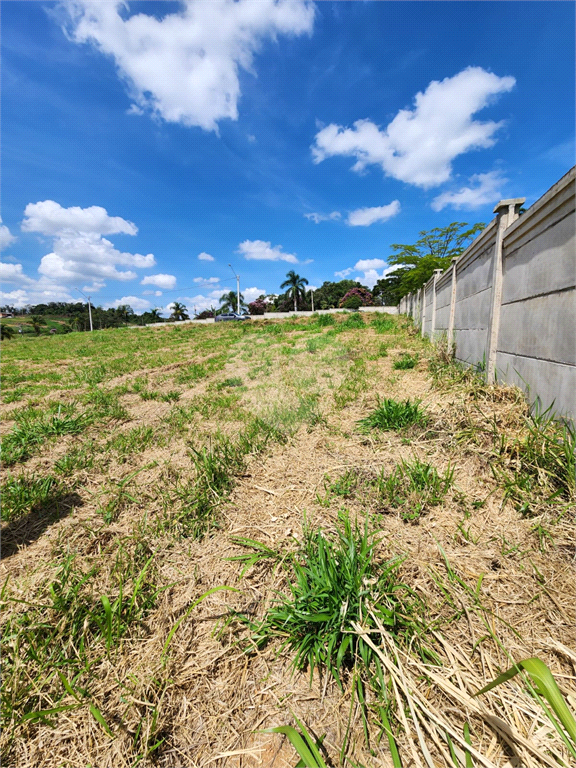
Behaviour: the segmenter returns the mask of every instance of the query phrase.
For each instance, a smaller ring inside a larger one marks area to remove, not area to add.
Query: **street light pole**
[[[314,292],[312,289],[311,293],[312,311],[313,313],[314,311]]]
[[[86,296],[83,292],[76,288],[77,291],[86,298],[88,302],[89,316],[90,332],[93,332],[93,326],[91,308],[91,298],[90,296]]]
[[[233,272],[236,277],[237,285],[237,313],[240,314],[240,279],[239,275],[236,274],[231,264],[229,264],[229,265]]]

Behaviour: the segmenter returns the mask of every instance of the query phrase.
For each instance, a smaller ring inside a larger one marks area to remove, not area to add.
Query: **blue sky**
[[[570,2],[310,2],[306,0],[196,0],[187,2],[2,2],[2,226],[2,304],[79,299],[78,289],[91,293],[94,303],[109,306],[128,302],[138,311],[179,300],[200,311],[236,284],[229,263],[241,276],[241,288],[249,301],[261,293],[275,293],[290,268],[314,285],[347,276],[371,286],[386,270],[391,243],[414,243],[420,231],[457,221],[490,221],[494,205],[502,198],[525,197],[529,206],[574,164],[574,4]]]

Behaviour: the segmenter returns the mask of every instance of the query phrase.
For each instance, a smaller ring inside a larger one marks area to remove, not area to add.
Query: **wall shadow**
[[[33,509],[25,515],[8,523],[2,528],[1,535],[0,558],[4,559],[13,555],[39,538],[49,526],[70,514],[74,508],[80,507],[84,504],[78,493],[69,493],[64,495],[50,505]]]

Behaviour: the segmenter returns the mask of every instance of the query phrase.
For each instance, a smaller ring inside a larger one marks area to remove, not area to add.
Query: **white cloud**
[[[151,305],[149,301],[135,296],[125,296],[105,305],[108,308],[116,308],[122,305],[129,305],[134,311],[144,311],[151,308]]]
[[[299,263],[295,255],[286,253],[282,251],[282,245],[272,247],[270,241],[263,241],[259,240],[253,241],[246,240],[238,245],[238,253],[242,254],[248,260],[260,260],[283,261],[294,264]]]
[[[110,217],[104,208],[97,206],[92,206],[84,209],[76,206],[64,208],[54,201],[48,200],[42,202],[27,204],[24,213],[25,218],[22,223],[22,230],[28,232],[38,232],[45,235],[53,236],[71,232],[91,233],[101,235],[122,234],[137,235],[138,229],[134,224],[119,217]]]
[[[214,257],[207,253],[203,252],[199,254],[197,258],[202,261],[207,261],[211,262],[215,261]]]
[[[244,297],[244,301],[248,304],[256,300],[260,295],[266,295],[266,290],[255,287],[249,287],[241,290],[241,292]]]
[[[341,279],[348,278],[354,271],[364,273],[353,278],[354,280],[371,289],[375,285],[378,280],[383,278],[395,268],[393,267],[388,267],[387,262],[381,259],[376,258],[372,259],[362,259],[357,261],[354,266],[335,273],[335,276]],[[379,268],[383,271],[378,272]]]
[[[142,285],[154,285],[165,290],[169,290],[174,289],[176,282],[176,277],[172,275],[159,273],[155,275],[148,275],[143,278],[141,282]]]
[[[0,282],[4,283],[25,285],[26,284],[32,284],[36,282],[24,274],[22,264],[18,263],[10,263],[0,262]]]
[[[11,245],[17,238],[13,235],[12,235],[9,229],[6,225],[2,224],[2,219],[0,216],[0,251],[5,249]]]
[[[213,284],[218,283],[220,282],[220,278],[216,277],[205,278],[199,277],[193,278],[193,282],[198,283],[204,283]]]
[[[312,31],[315,11],[313,3],[306,0],[212,0],[208,1],[186,0],[179,12],[167,14],[160,19],[142,12],[125,18],[127,4],[122,2],[100,2],[96,0],[68,0],[65,6],[69,15],[69,37],[77,43],[90,43],[114,60],[120,77],[125,83],[133,105],[130,111],[138,114],[147,111],[167,121],[217,131],[217,121],[226,118],[237,120],[240,94],[239,68],[254,74],[253,59],[265,39],[276,40],[277,35],[301,35]]]
[[[119,217],[110,217],[104,208],[94,206],[83,209],[79,207],[64,208],[54,201],[48,200],[26,206],[22,230],[28,232],[35,232],[53,237],[52,252],[42,257],[38,271],[45,277],[65,284],[76,285],[91,281],[91,290],[96,291],[105,286],[105,280],[111,279],[123,281],[136,279],[137,275],[132,269],[120,270],[117,266],[148,268],[156,264],[153,254],[144,255],[119,251],[102,235],[112,233],[135,235],[138,230],[134,224]]]
[[[467,209],[472,210],[488,204],[495,205],[502,197],[501,187],[509,180],[502,176],[498,170],[483,174],[477,174],[470,177],[469,182],[476,186],[463,187],[456,192],[444,192],[433,199],[431,206],[433,210],[440,211],[448,205],[456,209]]]
[[[352,271],[356,270],[363,271],[382,268],[387,266],[387,262],[381,259],[376,258],[374,259],[370,259],[360,260],[356,262]]]
[[[395,200],[391,203],[383,206],[362,208],[352,211],[348,214],[347,224],[351,226],[369,226],[376,222],[383,222],[399,214],[401,207],[399,200]]]
[[[494,134],[504,124],[491,121],[481,122],[472,119],[473,115],[488,105],[499,94],[511,90],[516,82],[514,77],[499,77],[478,67],[468,67],[453,77],[431,82],[425,91],[416,95],[414,109],[401,109],[383,131],[369,119],[357,120],[351,129],[332,124],[321,129],[316,135],[312,151],[314,162],[319,163],[328,157],[340,155],[357,157],[352,169],[360,173],[370,164],[380,165],[385,174],[401,181],[425,188],[438,185],[450,179],[452,168],[451,163],[457,156],[470,150],[491,147],[496,141]]]
[[[329,214],[309,213],[304,214],[305,218],[312,221],[317,224],[323,221],[328,221],[339,220],[341,217],[341,213],[337,211],[333,211],[333,212]]]

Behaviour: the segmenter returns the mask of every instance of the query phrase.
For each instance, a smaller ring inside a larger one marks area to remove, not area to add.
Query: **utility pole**
[[[87,299],[88,304],[89,316],[90,332],[93,332],[93,326],[91,308],[91,298],[90,296],[86,296],[83,292],[76,288],[75,290],[76,290]]]
[[[240,314],[240,279],[239,275],[236,274],[231,264],[229,264],[229,265],[233,272],[236,277],[237,285],[237,313]]]
[[[314,292],[312,289],[311,294],[312,312],[314,312]]]

